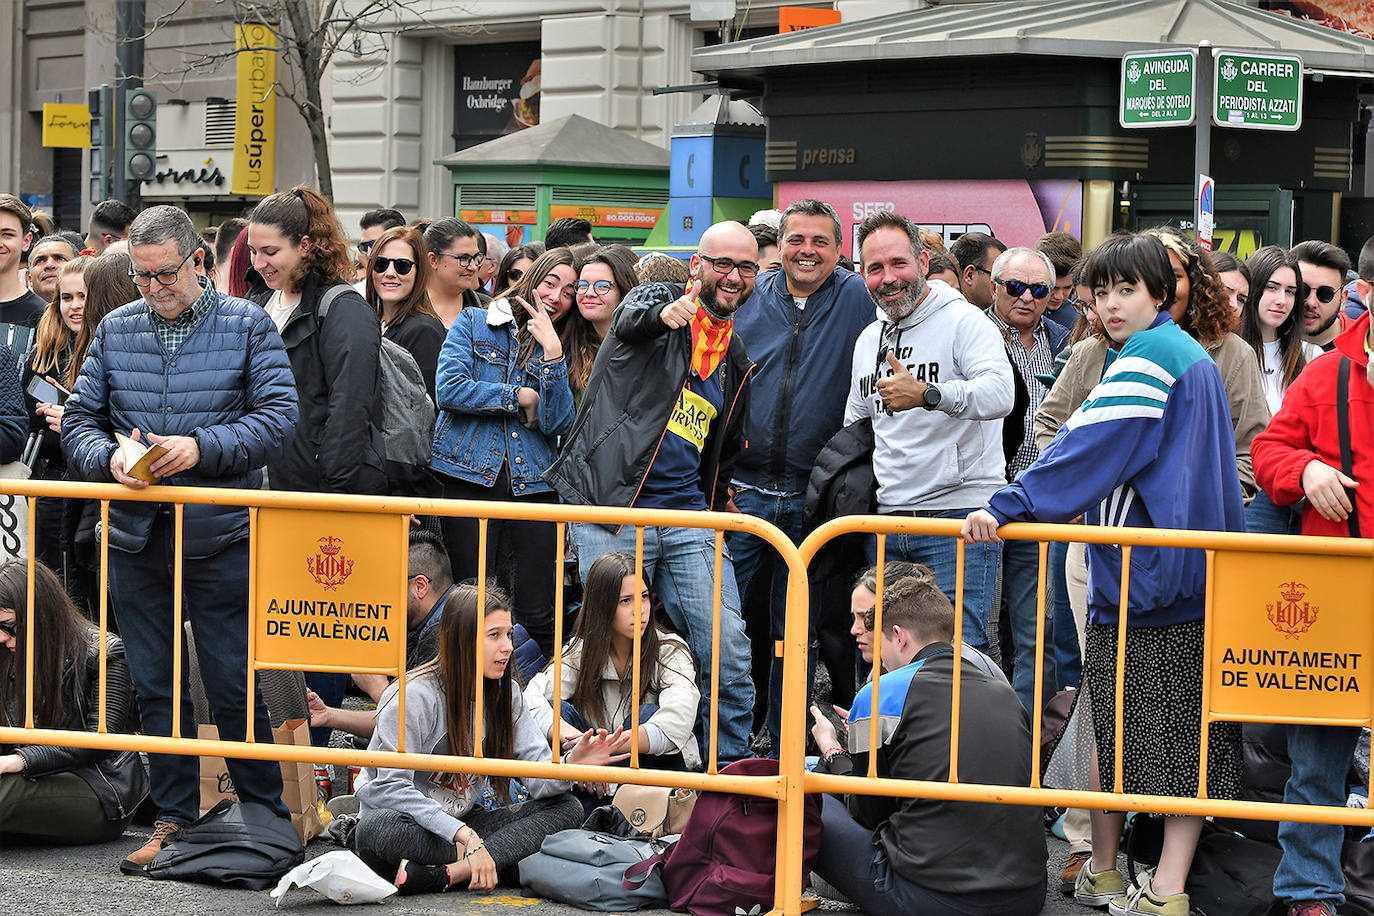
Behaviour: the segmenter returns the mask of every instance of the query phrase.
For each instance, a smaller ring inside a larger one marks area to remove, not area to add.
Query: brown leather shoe
[[[159,819],[155,824],[153,833],[146,843],[127,857],[121,865],[136,869],[144,869],[164,846],[174,842],[178,839],[182,826],[178,823]]]
[[[1073,852],[1069,857],[1066,864],[1061,873],[1061,892],[1070,896],[1074,893],[1075,883],[1079,872],[1083,866],[1091,857],[1091,851]]]

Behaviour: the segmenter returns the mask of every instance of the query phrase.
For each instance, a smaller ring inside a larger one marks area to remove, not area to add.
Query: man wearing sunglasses
[[[754,292],[758,252],[753,235],[741,223],[728,221],[707,228],[690,263],[690,288],[662,282],[637,285],[616,310],[560,456],[543,476],[565,501],[572,504],[690,510],[723,510],[729,501],[728,486],[743,439],[753,366],[734,327],[734,315]],[[657,589],[673,625],[687,637],[702,688],[695,733],[704,751],[708,746],[712,680],[715,534],[701,529],[652,526],[644,528],[643,569]],[[720,610],[718,728],[720,762],[749,757],[754,699],[749,643],[743,625],[730,552],[725,551],[719,588]],[[636,553],[635,528],[577,524],[572,527],[584,579],[596,558],[613,551]]]
[[[993,303],[987,315],[1006,341],[1006,350],[1016,376],[1017,404],[1005,421],[1003,443],[1008,462],[1007,479],[1012,481],[1035,461],[1039,453],[1034,436],[1034,417],[1047,390],[1039,378],[1052,375],[1055,357],[1067,346],[1069,332],[1047,316],[1057,272],[1050,256],[1042,250],[1020,247],[1007,250],[997,258],[992,267]],[[1010,630],[1010,647],[1014,660],[1012,682],[1020,700],[1033,716],[1056,691],[1051,614],[1046,615],[1043,693],[1038,706],[1034,698],[1037,592],[1039,578],[1038,545],[1035,541],[1008,540],[1003,544],[1001,596]]]
[[[1333,349],[1335,339],[1350,322],[1344,314],[1346,277],[1351,267],[1349,256],[1341,248],[1319,240],[1307,240],[1293,247],[1292,254],[1299,262],[1301,277],[1300,293],[1304,297],[1300,305],[1304,339],[1328,351]]]

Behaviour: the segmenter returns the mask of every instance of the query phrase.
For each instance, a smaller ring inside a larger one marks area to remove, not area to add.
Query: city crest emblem
[[[1279,602],[1266,605],[1268,618],[1276,630],[1287,638],[1298,639],[1308,631],[1316,620],[1320,608],[1302,600],[1308,591],[1305,584],[1294,581],[1279,584]]]
[[[307,558],[307,567],[316,582],[329,591],[335,591],[341,586],[352,572],[354,561],[345,557],[341,552],[343,541],[335,537],[323,537],[318,539],[319,552],[316,556]]]

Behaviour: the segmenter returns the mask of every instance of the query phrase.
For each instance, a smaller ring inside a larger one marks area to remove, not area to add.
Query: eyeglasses
[[[1310,293],[1314,293],[1319,301],[1324,304],[1330,303],[1338,293],[1339,289],[1325,285],[1313,288],[1304,283],[1302,286],[1302,298],[1305,299]]]
[[[394,267],[395,273],[400,276],[407,276],[415,266],[415,261],[407,258],[395,258],[377,257],[372,260],[372,270],[377,273],[383,273]]]
[[[698,256],[704,261],[710,264],[715,272],[723,276],[727,275],[737,269],[742,278],[751,278],[756,276],[759,270],[759,264],[749,261],[741,262],[736,262],[729,258],[712,258],[698,251]]]
[[[1040,300],[1046,298],[1050,292],[1050,285],[1043,283],[1030,284],[1016,280],[993,280],[994,284],[1002,285],[1010,296],[1019,299],[1029,290],[1034,300]]]
[[[476,264],[480,266],[486,257],[478,253],[456,255],[443,252],[435,252],[438,256],[443,257],[451,258],[457,261],[460,267],[466,269]]]
[[[587,281],[579,280],[575,289],[580,293],[590,289],[598,296],[603,296],[613,288],[614,284],[608,280],[600,280],[590,283]]]
[[[979,265],[975,264],[971,266],[978,272],[992,276],[991,270]]]
[[[376,243],[375,239],[371,240],[365,240],[358,243],[357,249],[363,254],[369,253]]]
[[[16,636],[16,625],[15,621],[0,621],[0,631],[12,637]]]
[[[507,283],[514,283],[520,280],[524,274],[524,270],[517,268],[513,268],[507,271]]]
[[[170,286],[176,282],[180,272],[186,263],[199,248],[193,250],[173,269],[166,269],[150,273],[130,269],[128,275],[135,285],[141,288],[149,288],[154,278],[163,287]]]

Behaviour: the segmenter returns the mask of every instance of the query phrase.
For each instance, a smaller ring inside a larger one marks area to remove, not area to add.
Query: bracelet
[[[478,846],[471,850],[465,852],[463,857],[465,860],[469,858],[477,852],[483,849],[485,845],[484,841],[478,844]]]

